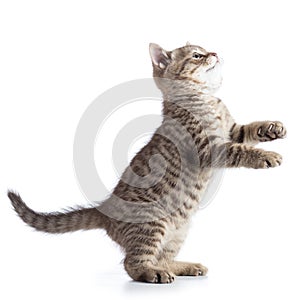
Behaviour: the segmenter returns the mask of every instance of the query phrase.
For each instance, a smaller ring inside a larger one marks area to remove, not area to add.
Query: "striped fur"
[[[53,233],[61,233],[75,230],[101,228],[105,229],[110,237],[122,247],[125,253],[124,267],[133,280],[157,283],[168,283],[173,281],[176,275],[206,275],[207,269],[198,263],[177,262],[175,258],[186,236],[191,216],[196,212],[211,177],[213,168],[233,168],[237,167],[258,168],[266,168],[278,166],[281,162],[281,155],[255,148],[254,144],[285,137],[286,131],[281,122],[256,122],[246,125],[236,124],[223,102],[212,94],[220,86],[222,79],[219,71],[220,65],[218,56],[197,46],[189,45],[168,52],[155,44],[150,44],[150,53],[152,61],[154,79],[164,98],[163,119],[161,126],[157,129],[149,143],[138,152],[125,171],[110,197],[95,208],[82,208],[63,213],[37,213],[27,207],[18,194],[9,191],[8,195],[16,211],[24,222],[38,230]]]

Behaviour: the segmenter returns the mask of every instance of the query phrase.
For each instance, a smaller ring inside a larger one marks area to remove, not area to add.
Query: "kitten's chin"
[[[215,64],[206,70],[206,73],[208,73],[212,71],[216,68],[219,63],[217,61]]]
[[[220,71],[221,70],[222,62],[219,60],[217,60],[213,66],[209,67],[206,71],[206,73],[212,72],[217,69],[218,70]]]
[[[216,92],[221,86],[222,82],[221,68],[221,64],[220,62],[216,62],[216,64],[212,67],[210,68],[204,73],[199,76],[200,81],[205,82],[205,84],[203,88],[203,92],[208,94],[212,94]]]

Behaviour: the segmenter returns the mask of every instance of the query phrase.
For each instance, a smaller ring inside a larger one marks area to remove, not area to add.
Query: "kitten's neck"
[[[177,81],[169,85],[161,90],[163,94],[163,116],[169,116],[174,114],[174,110],[178,109],[179,107],[188,110],[198,110],[200,106],[204,107],[207,103],[207,100],[213,97],[211,93],[206,93],[199,84],[191,84],[190,82],[182,81]]]
[[[219,89],[219,85],[214,86],[210,86],[203,82],[193,79],[182,80],[174,79],[170,79],[158,77],[154,77],[154,80],[157,86],[162,92],[164,98],[172,98],[177,97],[181,95],[212,95]]]
[[[198,93],[191,93],[189,94],[180,94],[169,96],[164,96],[163,107],[163,118],[169,118],[167,117],[175,118],[182,116],[180,115],[185,115],[184,111],[187,111],[198,117],[202,117],[202,111],[211,111],[211,104],[209,100],[211,100],[212,96],[204,94]]]

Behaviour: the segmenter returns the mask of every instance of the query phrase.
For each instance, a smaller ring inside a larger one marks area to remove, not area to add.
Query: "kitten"
[[[122,247],[125,253],[124,267],[133,280],[154,283],[171,283],[176,276],[204,276],[208,269],[201,264],[176,261],[175,258],[186,236],[191,217],[196,211],[215,168],[234,168],[238,167],[255,168],[266,168],[280,166],[282,159],[279,154],[252,147],[258,143],[285,137],[286,131],[282,123],[275,121],[254,122],[246,125],[236,124],[223,102],[212,95],[221,84],[220,63],[216,53],[208,52],[199,46],[189,45],[168,52],[155,44],[150,44],[150,54],[152,61],[154,79],[163,96],[163,120],[161,126],[157,129],[149,143],[138,152],[125,171],[110,197],[97,207],[75,209],[68,212],[38,213],[27,207],[19,195],[11,191],[7,192],[14,208],[24,222],[38,230],[50,233],[62,233],[79,230],[104,229],[111,238]]]

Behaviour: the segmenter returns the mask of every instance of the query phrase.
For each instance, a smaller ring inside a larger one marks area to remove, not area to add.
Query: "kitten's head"
[[[176,88],[177,85],[179,88],[192,89],[201,92],[210,94],[217,90],[220,87],[222,80],[220,69],[220,63],[217,54],[213,52],[208,52],[204,49],[202,47],[188,44],[184,47],[178,48],[172,51],[167,51],[158,45],[151,43],[149,47],[153,68],[153,75],[158,86],[164,93],[168,93],[169,89],[165,82],[169,82],[173,81],[177,83],[172,85],[172,89]],[[161,80],[163,79],[169,79],[167,80]]]

